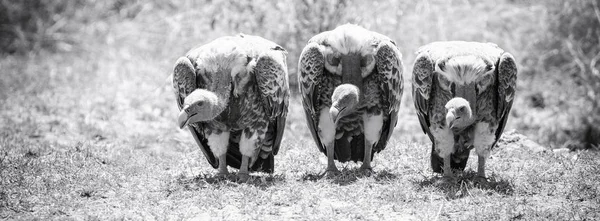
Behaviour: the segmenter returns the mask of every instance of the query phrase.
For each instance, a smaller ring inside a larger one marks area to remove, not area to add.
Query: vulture
[[[246,181],[249,177],[249,171],[260,171],[272,173],[274,169],[274,156],[278,152],[281,142],[288,110],[289,92],[286,58],[286,51],[280,46],[266,39],[256,36],[240,34],[241,35],[221,37],[207,44],[193,49],[176,61],[173,76],[173,85],[179,110],[178,122],[179,128],[187,127],[211,166],[218,169],[218,175],[223,176],[228,174],[227,165],[239,169],[237,180]]]
[[[478,167],[477,176],[485,179],[485,162],[487,158],[503,132],[512,106],[516,88],[517,70],[513,56],[492,43],[486,43],[455,41],[449,42],[435,42],[421,47],[418,51],[413,70],[413,98],[419,121],[423,131],[432,140],[431,165],[434,172],[442,174],[447,177],[453,177],[453,170],[463,171],[466,166],[470,151],[474,148],[478,156]]]
[[[328,161],[326,170],[327,176],[334,176],[340,173],[335,165],[334,160],[341,162],[354,161],[362,161],[361,171],[372,172],[371,163],[374,153],[382,151],[386,146],[396,124],[403,91],[403,65],[401,59],[401,54],[394,41],[384,35],[373,32],[356,25],[347,24],[330,31],[326,31],[316,35],[310,39],[301,54],[299,61],[299,68],[298,83],[308,127],[319,150],[327,156]]]

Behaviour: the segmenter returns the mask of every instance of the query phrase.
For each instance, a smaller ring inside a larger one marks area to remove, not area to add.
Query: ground
[[[42,50],[13,54],[0,54],[0,219],[149,220],[181,219],[268,220],[281,218],[300,220],[548,220],[600,220],[600,152],[591,150],[572,151],[536,144],[541,136],[555,136],[525,126],[554,118],[550,114],[532,115],[523,96],[530,92],[526,85],[539,85],[532,81],[520,82],[514,107],[504,136],[487,161],[488,183],[475,183],[476,155],[471,155],[466,171],[454,179],[445,179],[431,171],[429,164],[430,142],[420,128],[412,102],[410,72],[415,49],[430,41],[456,39],[493,41],[522,58],[534,43],[525,37],[538,25],[538,14],[547,12],[541,5],[508,0],[499,5],[464,1],[427,1],[411,4],[394,1],[378,1],[368,7],[348,5],[347,14],[355,20],[335,20],[336,13],[320,11],[324,18],[316,17],[311,21],[295,20],[299,11],[311,16],[312,11],[303,11],[285,4],[268,4],[257,0],[251,13],[231,1],[218,1],[205,7],[196,1],[175,3],[153,2],[123,4],[117,13],[100,14],[105,19],[78,25],[74,35],[52,35],[58,39],[72,37],[80,42],[60,41],[57,50]],[[356,163],[337,164],[343,175],[330,179],[322,177],[327,159],[315,146],[305,122],[297,93],[292,94],[288,119],[281,148],[275,159],[275,174],[254,173],[247,184],[214,177],[217,171],[209,165],[187,130],[179,130],[175,121],[178,113],[169,77],[176,59],[192,47],[222,35],[240,32],[262,35],[283,45],[287,50],[290,75],[294,79],[298,53],[308,38],[321,30],[313,30],[310,22],[337,23],[354,22],[388,35],[396,40],[404,56],[405,69],[405,89],[398,124],[385,150],[374,156],[374,173],[369,176],[360,172]],[[376,18],[359,10],[381,10]],[[472,20],[466,13],[483,13],[491,10],[496,17],[485,14],[475,14]],[[68,26],[69,22],[61,19],[56,28]]]
[[[121,90],[101,90],[111,95],[103,95],[86,88],[85,83],[94,80],[73,78],[63,87],[56,86],[56,81],[52,80],[26,85],[26,93],[9,94],[2,106],[2,130],[0,140],[0,218],[17,219],[49,218],[64,219],[181,219],[210,217],[229,220],[240,219],[247,220],[285,218],[306,220],[357,219],[369,220],[386,219],[525,219],[593,219],[599,216],[599,153],[592,151],[571,152],[544,148],[514,131],[507,132],[488,160],[488,183],[474,184],[476,156],[471,156],[466,172],[451,180],[443,179],[429,168],[430,144],[418,125],[415,115],[408,113],[410,106],[405,104],[399,123],[386,149],[374,157],[374,174],[367,176],[360,173],[356,163],[338,164],[343,171],[342,176],[332,179],[322,178],[327,159],[319,152],[310,136],[301,112],[300,101],[295,97],[291,100],[290,113],[281,149],[276,157],[275,174],[254,173],[248,184],[215,178],[216,172],[206,161],[187,130],[178,130],[175,121],[177,110],[171,91],[160,88],[148,95],[121,97]],[[103,85],[98,87],[130,87],[128,83]],[[2,65],[12,65],[9,58]]]

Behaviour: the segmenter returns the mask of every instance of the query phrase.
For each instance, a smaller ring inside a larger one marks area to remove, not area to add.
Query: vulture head
[[[237,45],[230,40],[224,39],[219,42],[219,47],[210,47],[201,51],[202,55],[197,59],[194,71],[198,79],[197,84],[198,88],[188,95],[184,100],[183,106],[178,118],[178,123],[181,128],[188,124],[212,120],[224,111],[228,105],[231,93],[236,97],[246,92],[247,85],[252,79],[252,70],[256,66],[256,62],[249,56],[241,52]]]
[[[453,130],[458,131],[462,130],[471,125],[474,121],[473,122],[472,110],[470,106],[468,101],[463,98],[455,97],[446,103],[445,107],[447,111],[446,118],[446,124],[449,128]]]
[[[184,101],[183,107],[178,117],[178,124],[181,129],[186,125],[192,123],[207,121],[214,119],[225,108],[218,106],[223,102],[219,102],[219,97],[214,93],[210,91],[203,89],[196,89],[185,98]]]
[[[332,97],[332,105],[330,109],[330,115],[335,124],[337,124],[338,120],[348,114],[353,112],[359,102],[359,95],[360,91],[358,87],[354,85],[350,84],[342,84],[335,88]]]
[[[244,88],[247,81],[243,80],[247,78],[246,65],[235,65],[236,63],[228,59],[224,59],[221,57],[215,57],[214,59],[202,62],[198,65],[196,71],[200,87],[185,97],[178,119],[178,124],[181,129],[188,124],[213,120],[215,118],[225,110],[229,101],[230,95],[233,91],[234,96],[238,93],[242,93],[242,90],[234,91],[232,87],[240,86],[236,88]],[[240,80],[237,83],[232,81],[232,78]],[[243,63],[246,61],[245,56],[241,62]]]

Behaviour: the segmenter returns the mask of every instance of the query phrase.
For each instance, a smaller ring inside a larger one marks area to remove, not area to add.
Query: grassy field
[[[537,42],[523,40],[546,11],[542,6],[511,1],[497,6],[461,1],[444,2],[428,1],[407,5],[393,1],[377,1],[366,10],[382,10],[375,19],[368,16],[373,13],[358,13],[366,5],[346,6],[346,15],[317,17],[306,23],[310,13],[298,20],[291,19],[303,10],[301,5],[291,9],[285,1],[277,4],[259,1],[241,8],[228,1],[215,1],[210,6],[193,2],[167,3],[159,2],[135,3],[101,15],[103,19],[76,25],[79,29],[71,35],[78,42],[60,41],[56,49],[0,55],[0,219],[148,220],[185,219],[263,220],[281,218],[303,220],[376,220],[380,219],[409,220],[600,220],[600,152],[591,150],[570,151],[566,149],[539,145],[535,141],[551,139],[555,135],[540,132],[537,125],[552,117],[551,112],[531,113],[525,97],[547,86],[526,75],[520,76],[518,97],[505,134],[487,163],[488,183],[474,184],[476,156],[472,156],[465,173],[452,180],[444,180],[429,168],[430,143],[421,130],[412,104],[409,75],[416,47],[430,41],[454,39],[494,41],[520,58]],[[187,131],[177,129],[175,121],[178,112],[168,77],[176,59],[192,47],[222,35],[240,32],[263,35],[283,45],[289,51],[290,76],[295,77],[296,61],[302,44],[319,31],[344,22],[357,23],[388,35],[399,42],[406,66],[406,88],[398,124],[387,148],[374,158],[374,174],[366,176],[357,171],[358,163],[338,164],[344,174],[333,179],[322,178],[327,158],[317,150],[306,126],[298,97],[293,96],[281,150],[276,156],[275,174],[255,173],[247,184],[214,178],[216,171],[211,168]],[[315,2],[326,13],[335,14],[336,5]],[[309,30],[301,28],[317,20],[323,25]],[[84,7],[81,14],[108,6]],[[521,59],[519,70],[528,70],[526,59]],[[461,15],[471,11],[478,20]],[[493,17],[482,13],[490,10],[499,16]],[[268,7],[277,7],[278,13],[269,13]],[[518,25],[517,21],[525,21],[530,26]],[[531,90],[524,86],[539,85]],[[61,27],[70,27],[67,20]]]

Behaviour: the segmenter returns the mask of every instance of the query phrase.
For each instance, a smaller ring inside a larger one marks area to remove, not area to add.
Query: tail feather
[[[249,169],[250,172],[259,172],[274,173],[274,157],[271,153],[266,159],[259,157],[255,162]],[[227,165],[234,168],[239,169],[241,165],[242,154],[239,150],[239,145],[232,143],[229,147],[227,154]]]
[[[354,136],[348,135],[351,133],[345,133],[340,139],[336,139],[335,144],[335,155],[334,159],[338,160],[340,162],[346,162],[351,161],[356,162],[360,161],[362,162],[364,158],[365,141],[363,133]],[[372,151],[372,158],[373,156],[376,151]]]
[[[340,162],[346,162],[352,159],[353,154],[353,150],[352,146],[353,142],[356,139],[352,139],[352,141],[349,141],[348,137],[345,133],[340,139],[336,139],[334,145],[334,153],[335,151],[334,159],[338,160]]]
[[[465,149],[464,151],[460,152],[453,153],[451,156],[451,165],[450,165],[453,170],[457,170],[462,171],[466,168],[466,164],[467,164],[470,152],[470,149]],[[443,165],[443,158],[440,157],[435,151],[434,146],[432,146],[431,157],[431,166],[434,172],[438,173],[442,173]]]
[[[256,171],[269,173],[273,173],[274,171],[274,156],[275,155],[271,154],[265,159],[259,157],[251,168],[250,167],[251,171]]]
[[[234,168],[239,169],[241,165],[242,154],[239,149],[239,136],[241,135],[241,131],[236,131],[231,133],[229,145],[227,153],[227,165]],[[258,157],[254,163],[249,169],[250,172],[259,172],[274,173],[274,158],[273,154],[269,154],[266,158]]]

